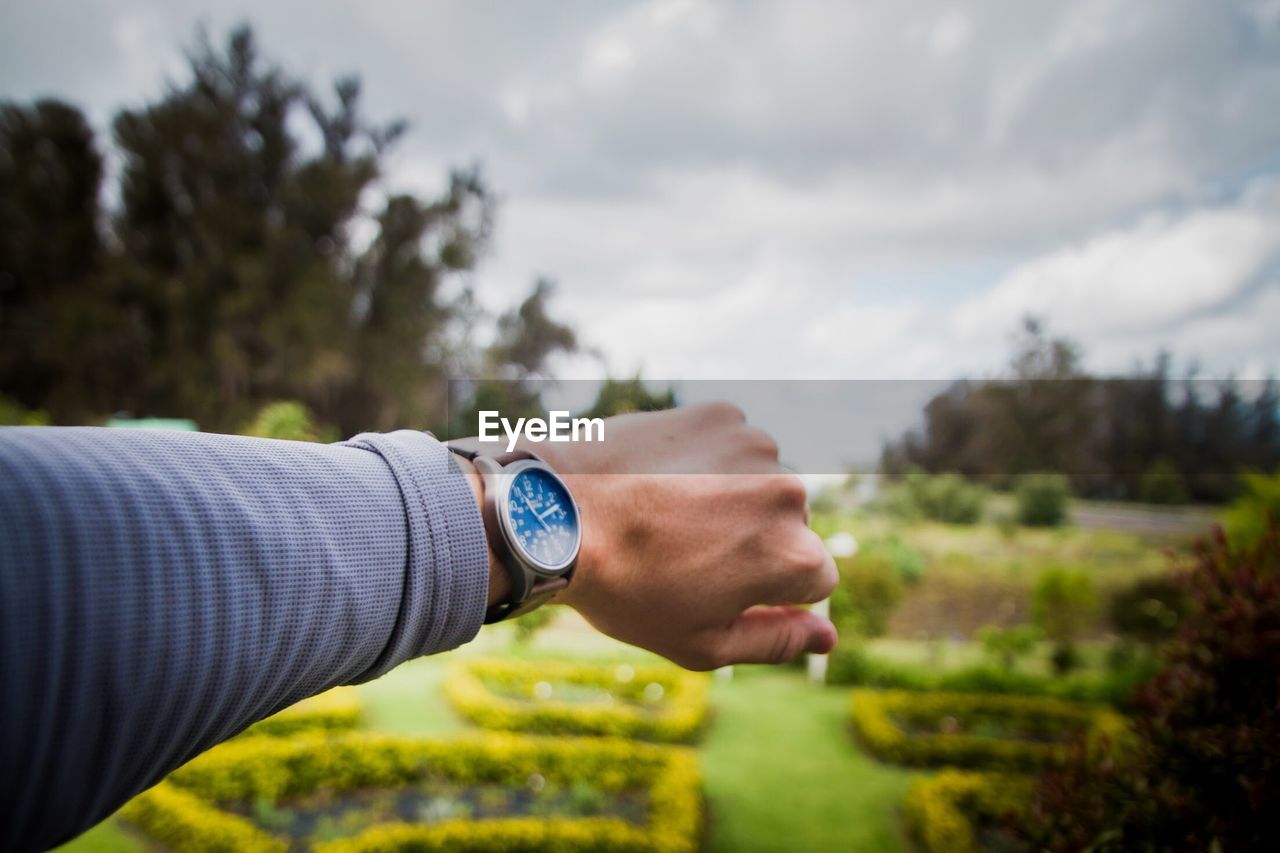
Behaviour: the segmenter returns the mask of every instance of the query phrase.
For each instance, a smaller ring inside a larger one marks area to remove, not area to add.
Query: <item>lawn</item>
[[[718,716],[701,751],[713,822],[710,851],[762,851],[795,850],[825,851],[902,850],[897,813],[912,774],[877,763],[856,748],[847,733],[849,696],[848,689],[812,687],[799,670],[737,667],[732,682],[717,681],[712,692]]]
[[[699,748],[712,818],[709,851],[840,850],[901,850],[898,809],[912,774],[874,762],[856,749],[847,731],[848,689],[810,686],[797,668],[737,667],[731,680],[717,679],[713,685],[714,723]],[[573,614],[568,612],[527,646],[514,646],[507,627],[486,628],[475,642],[454,652],[412,661],[360,689],[367,706],[369,728],[392,733],[447,738],[466,729],[447,705],[439,689],[448,662],[459,657],[502,654],[535,659],[550,656],[592,660],[651,660],[652,656],[609,640],[591,630]],[[61,849],[75,853],[139,853],[152,849],[111,819]]]

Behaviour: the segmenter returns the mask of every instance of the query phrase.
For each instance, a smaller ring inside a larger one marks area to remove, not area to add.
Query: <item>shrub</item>
[[[836,559],[840,580],[831,598],[831,618],[844,632],[861,637],[877,637],[885,632],[890,617],[904,595],[904,585],[890,557],[881,552]]]
[[[1129,707],[1136,686],[1149,678],[1154,671],[1151,659],[1135,660],[1124,666],[1115,668],[1104,677],[1080,674],[1056,677],[1048,677],[983,665],[942,672],[919,666],[888,661],[868,653],[863,645],[844,637],[831,655],[827,676],[827,683],[890,689],[1052,697],[1071,701],[1108,704],[1121,708]]]
[[[1242,493],[1223,514],[1223,522],[1229,542],[1234,546],[1246,550],[1257,546],[1265,537],[1268,529],[1280,520],[1280,472],[1270,475],[1253,472],[1242,475],[1241,480]]]
[[[1158,460],[1142,475],[1139,491],[1140,499],[1146,503],[1166,505],[1179,505],[1187,503],[1189,498],[1186,483],[1181,473],[1167,460]]]
[[[256,437],[298,441],[320,441],[319,432],[308,409],[303,404],[292,401],[281,401],[266,405],[259,411],[252,421],[242,429],[242,434]]]
[[[889,559],[898,577],[908,585],[915,584],[923,577],[925,566],[924,558],[920,551],[897,535],[893,535],[884,540],[870,543],[864,552],[867,556],[876,555],[883,555]]]
[[[1036,624],[1055,645],[1052,661],[1056,672],[1064,674],[1075,668],[1079,660],[1074,646],[1081,634],[1091,626],[1097,615],[1097,597],[1091,577],[1083,571],[1055,568],[1044,572],[1037,581],[1033,594],[1032,611]]]
[[[244,731],[239,737],[268,736],[286,736],[305,731],[338,731],[358,728],[363,720],[363,706],[357,689],[353,687],[337,687],[302,701],[258,722]]]
[[[969,525],[978,522],[982,517],[985,494],[983,489],[955,473],[947,473],[931,476],[916,469],[907,475],[905,483],[906,494],[918,513],[925,518],[945,523]]]
[[[44,426],[50,423],[48,414],[42,410],[29,409],[7,396],[0,395],[0,426]]]
[[[1109,610],[1109,619],[1114,630],[1124,638],[1153,646],[1172,638],[1190,605],[1184,587],[1170,574],[1141,579],[1116,593],[1112,598]]]
[[[1020,478],[1015,491],[1015,498],[1018,520],[1022,525],[1044,527],[1061,525],[1066,519],[1069,490],[1067,478],[1063,475],[1055,473],[1038,473],[1026,475]]]
[[[242,817],[219,809],[219,803],[272,802],[282,797],[307,794],[322,790],[337,793],[363,788],[396,787],[434,776],[459,783],[524,786],[535,773],[551,783],[569,786],[584,779],[610,794],[640,788],[647,792],[648,822],[641,827],[615,817],[452,820],[431,824],[383,824],[350,838],[317,845],[317,849],[334,853],[365,851],[597,851],[652,851],[656,853],[690,853],[697,849],[702,822],[700,776],[694,756],[688,750],[610,739],[537,738],[497,735],[441,742],[359,734],[325,737],[309,735],[231,741],[202,755],[126,805],[121,816],[160,842],[176,849],[196,851],[283,851],[287,845]]]
[[[916,780],[908,790],[903,807],[904,817],[908,830],[918,843],[923,853],[974,853],[985,848],[978,837],[977,828],[982,824],[997,824],[1009,814],[1018,812],[1032,790],[1031,779],[1012,775],[944,770],[933,776]]]
[[[1280,527],[1273,522],[1259,543],[1243,549],[1221,536],[1199,546],[1183,582],[1193,603],[1175,640],[1165,648],[1163,669],[1139,691],[1132,746],[1109,756],[1081,750],[1062,771],[1045,775],[1021,828],[1033,845],[1055,851],[1096,847],[1101,839],[1116,849],[1280,850],[1280,726]]]
[[[551,607],[543,606],[516,617],[512,622],[515,642],[522,645],[528,644],[537,633],[554,621],[556,611]]]
[[[689,742],[702,733],[710,718],[707,676],[666,665],[596,665],[549,661],[530,662],[492,659],[461,662],[451,665],[444,683],[445,694],[459,714],[483,728],[538,733],[607,735],[670,742]],[[596,690],[597,702],[575,702],[556,699],[557,685]]]
[[[949,766],[1025,771],[1064,762],[1068,754],[1067,738],[1076,733],[1089,732],[1091,737],[1123,734],[1124,719],[1104,707],[1076,704],[1050,698],[919,692],[853,690],[852,719],[854,733],[867,751],[884,761],[917,766]],[[956,724],[965,719],[1000,723],[1034,735],[1034,740],[992,737],[987,735],[945,731],[946,723]],[[927,732],[913,733],[911,727],[933,729]]]
[[[1007,627],[992,626],[983,627],[979,632],[979,638],[985,653],[997,662],[1006,671],[1013,671],[1019,659],[1026,657],[1034,651],[1040,639],[1040,631],[1033,625],[1022,625]]]

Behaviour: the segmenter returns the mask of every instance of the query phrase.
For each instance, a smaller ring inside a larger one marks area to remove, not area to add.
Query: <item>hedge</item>
[[[601,738],[530,738],[497,733],[442,742],[357,733],[336,735],[303,734],[288,738],[256,738],[232,741],[205,753],[126,805],[121,816],[163,844],[178,849],[207,853],[236,850],[283,851],[289,842],[263,830],[245,818],[218,809],[218,803],[269,800],[326,790],[340,792],[366,787],[397,787],[432,775],[463,784],[506,784],[523,786],[535,772],[557,785],[586,780],[607,793],[642,788],[648,792],[648,823],[642,827],[614,817],[453,820],[430,824],[382,824],[352,837],[316,846],[327,853],[423,850],[627,851],[637,853],[691,853],[698,847],[702,821],[701,779],[696,760],[688,749]]]
[[[305,731],[339,731],[355,729],[362,723],[364,710],[356,687],[337,687],[299,702],[247,728],[239,737],[250,737],[262,735],[286,736]]]
[[[550,661],[531,662],[488,659],[454,663],[444,681],[444,693],[461,716],[484,728],[531,733],[604,735],[684,744],[697,738],[709,721],[708,677],[666,665],[597,665]],[[575,702],[556,699],[557,686],[600,689],[606,699],[601,702]]]
[[[1125,719],[1106,707],[1076,704],[1048,698],[944,693],[917,693],[897,691],[854,690],[852,695],[851,718],[855,735],[869,753],[885,761],[916,766],[948,766],[1026,771],[1063,763],[1071,749],[1065,739],[1076,733],[1117,739],[1126,729]],[[903,722],[932,725],[949,717],[959,720],[976,717],[993,718],[1013,723],[1049,738],[1063,737],[1065,742],[1046,742],[999,738],[962,733],[912,733],[903,728]]]
[[[1105,702],[1120,708],[1129,706],[1136,686],[1152,676],[1154,669],[1149,662],[1141,660],[1126,668],[1103,675],[1081,674],[1062,676],[1039,675],[1006,670],[986,663],[942,672],[925,667],[888,660],[869,653],[857,644],[840,645],[831,655],[827,679],[828,684],[916,691],[938,691],[958,693],[991,693],[1027,696],[1044,696],[1076,702]]]
[[[982,849],[976,836],[977,824],[984,819],[993,820],[1020,809],[1031,795],[1033,784],[1030,778],[1008,775],[944,770],[933,776],[915,781],[909,789],[903,807],[906,826],[924,853],[977,853]]]

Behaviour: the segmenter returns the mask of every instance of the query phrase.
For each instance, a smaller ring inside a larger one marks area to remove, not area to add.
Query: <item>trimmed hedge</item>
[[[855,690],[852,697],[851,718],[855,735],[869,753],[885,761],[915,766],[948,766],[1026,771],[1062,764],[1069,755],[1070,745],[1064,742],[1005,739],[962,733],[910,733],[898,721],[932,725],[952,716],[958,720],[977,717],[1007,721],[1048,738],[1084,733],[1090,737],[1102,735],[1115,739],[1127,729],[1123,718],[1106,707],[1075,704],[1047,698],[944,693]]]
[[[687,749],[600,738],[534,738],[497,734],[442,742],[355,733],[327,737],[303,734],[290,738],[255,738],[229,742],[202,755],[126,805],[120,814],[153,838],[173,848],[208,853],[215,851],[284,851],[289,842],[263,830],[245,818],[220,810],[216,803],[270,800],[324,790],[339,792],[365,787],[394,787],[436,775],[463,784],[503,784],[523,787],[535,772],[554,784],[586,780],[607,793],[645,787],[648,794],[649,822],[642,827],[614,817],[534,819],[525,817],[417,824],[392,823],[373,827],[354,837],[317,845],[316,849],[332,853],[423,850],[495,851],[628,851],[634,853],[691,853],[698,847],[702,821],[701,779],[695,757]]]
[[[986,663],[949,671],[937,671],[921,666],[901,663],[878,657],[853,643],[838,646],[831,656],[827,679],[828,684],[897,690],[1000,694],[1023,696],[1044,696],[1068,701],[1092,703],[1103,702],[1122,708],[1129,706],[1136,686],[1151,677],[1154,670],[1148,661],[1140,660],[1122,670],[1100,675],[1075,674],[1064,676],[1046,676],[1006,670]]]
[[[362,724],[364,709],[357,688],[348,686],[334,688],[312,697],[303,700],[247,728],[239,737],[250,737],[263,735],[276,736],[287,736],[306,731],[340,731],[356,729]]]
[[[597,665],[550,661],[531,662],[489,659],[455,663],[449,670],[444,683],[444,693],[461,716],[484,728],[532,733],[601,735],[677,743],[689,742],[697,738],[707,725],[710,711],[707,676],[664,665]],[[605,701],[587,703],[555,699],[557,685],[602,690]]]
[[[998,819],[1008,813],[1018,811],[1031,795],[1033,786],[1030,778],[1001,774],[992,774],[945,770],[933,776],[915,781],[908,791],[903,805],[904,817],[908,829],[924,853],[978,853],[982,849],[976,836],[977,823],[983,819]]]

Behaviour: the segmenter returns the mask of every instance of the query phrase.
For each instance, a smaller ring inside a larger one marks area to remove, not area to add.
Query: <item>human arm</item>
[[[473,471],[424,434],[404,432],[329,446],[223,436],[82,429],[0,430],[0,687],[4,712],[0,741],[2,800],[11,819],[0,830],[0,848],[44,847],[83,829],[190,757],[292,702],[333,685],[371,679],[410,657],[453,647],[475,636],[487,604],[504,598],[505,575],[489,554],[477,504],[483,487]],[[697,406],[609,420],[610,444],[536,447],[562,473],[582,508],[585,543],[574,582],[560,598],[605,632],[699,670],[741,661],[782,662],[804,651],[824,652],[835,642],[830,623],[791,604],[818,600],[834,586],[834,566],[806,524],[803,487],[777,465],[777,446],[729,406]]]
[[[0,429],[0,757],[1,849],[44,848],[92,824],[184,761],[275,711],[331,686],[368,680],[415,656],[451,648],[471,639],[480,627],[488,593],[489,554],[473,493],[447,450],[422,432],[369,435],[336,446],[213,435],[77,428]]]

